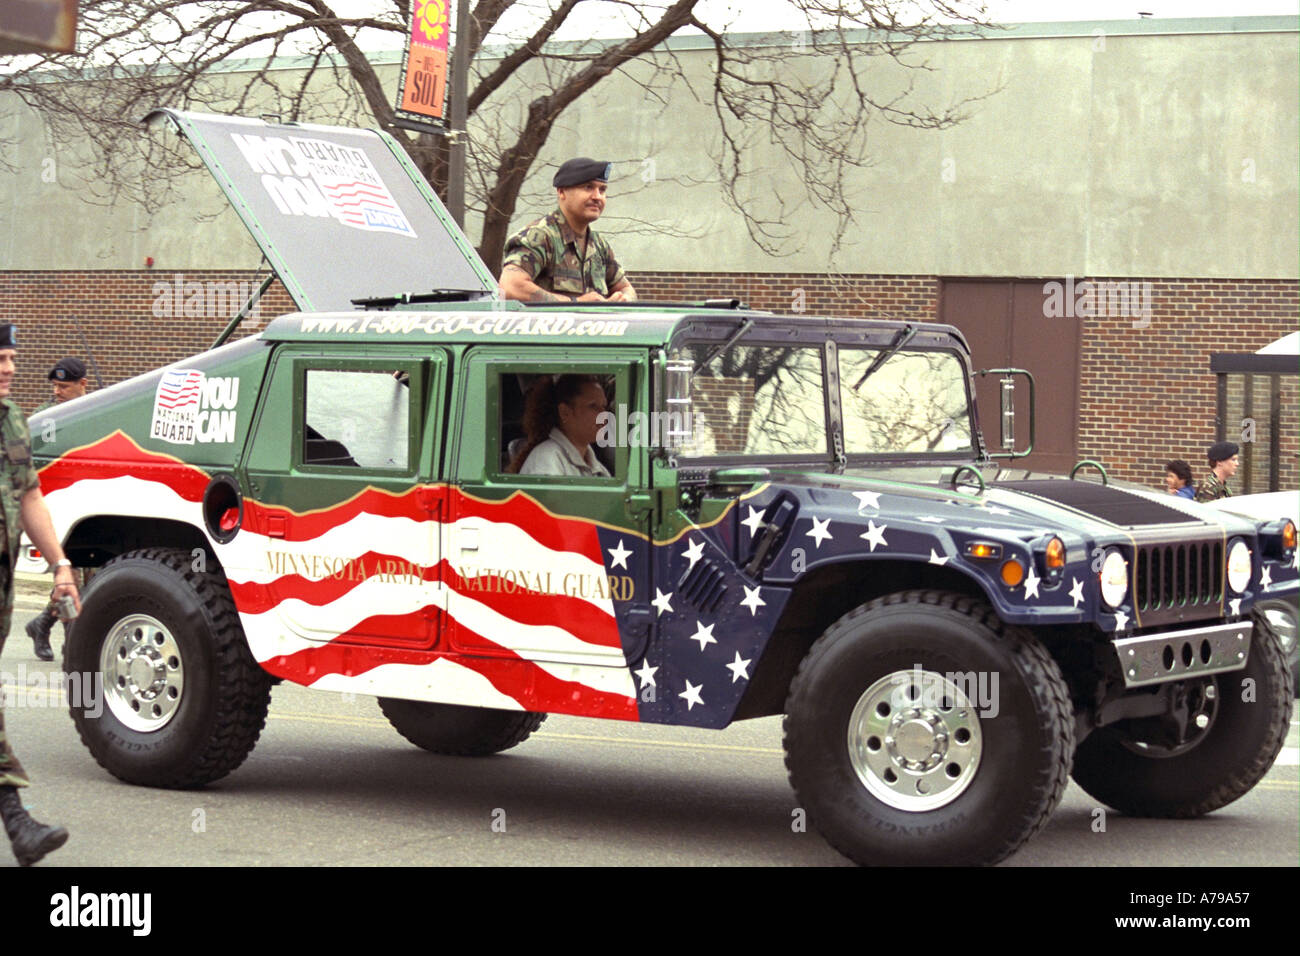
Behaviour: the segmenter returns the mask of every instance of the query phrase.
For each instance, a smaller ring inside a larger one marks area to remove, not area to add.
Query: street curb
[[[51,575],[19,571],[14,574],[14,599],[26,598],[44,601],[48,600],[52,587]]]

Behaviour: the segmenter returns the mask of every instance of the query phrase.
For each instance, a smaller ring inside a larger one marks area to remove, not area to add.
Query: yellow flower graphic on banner
[[[445,0],[417,0],[415,16],[415,40],[433,46],[444,34],[448,25],[449,10]]]

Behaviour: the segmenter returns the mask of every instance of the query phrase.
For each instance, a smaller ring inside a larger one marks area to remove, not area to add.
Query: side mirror
[[[1033,451],[1035,436],[1035,403],[1034,380],[1032,374],[1025,369],[1005,368],[979,370],[977,374],[981,376],[994,374],[1001,375],[999,396],[1000,400],[1000,435],[999,444],[1005,451],[990,454],[989,458],[1006,458],[1013,459],[1027,456]],[[1016,451],[1015,446],[1015,420],[1016,416],[1014,404],[1015,380],[1016,375],[1023,375],[1028,382],[1030,407],[1029,412],[1029,444],[1023,451]]]
[[[661,350],[656,361],[658,385],[658,394],[663,398],[655,414],[661,417],[661,425],[652,431],[657,437],[659,446],[672,455],[688,443],[692,432],[691,426],[692,410],[691,385],[694,372],[694,362],[691,358],[679,356],[668,356]]]

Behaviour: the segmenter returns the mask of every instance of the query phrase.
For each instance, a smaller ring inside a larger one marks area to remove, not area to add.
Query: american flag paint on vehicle
[[[635,628],[630,574],[643,562],[657,562],[657,580],[685,580],[694,568],[730,568],[716,529],[703,529],[671,543],[651,545],[642,535],[575,517],[555,516],[521,492],[496,502],[469,496],[448,485],[426,485],[397,495],[369,488],[329,507],[306,513],[245,499],[241,532],[228,544],[213,542],[253,655],[269,673],[309,686],[465,704],[484,702],[472,688],[486,691],[496,707],[720,727],[730,721],[762,646],[754,637],[768,632],[783,603],[783,589],[753,589],[730,579],[715,589],[719,598],[702,607],[669,589],[655,588],[653,642]],[[47,495],[60,513],[82,512],[109,498],[118,510],[162,520],[195,522],[211,475],[165,455],[147,452],[121,432],[61,457],[40,473]],[[472,565],[442,557],[469,520],[483,535],[482,560]]]

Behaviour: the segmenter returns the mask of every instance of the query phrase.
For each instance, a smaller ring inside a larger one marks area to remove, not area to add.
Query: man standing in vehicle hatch
[[[534,222],[507,240],[499,286],[505,298],[536,302],[633,302],[637,295],[607,242],[588,227],[603,214],[611,163],[579,157],[564,162],[552,180],[557,192],[558,209],[543,219]]]
[[[0,612],[0,653],[8,634],[13,608],[13,575],[23,529],[54,567],[54,598],[71,597],[79,611],[80,601],[71,564],[63,554],[32,462],[29,430],[21,410],[9,397],[15,370],[16,328],[12,323],[0,323],[0,434],[3,438],[3,459],[0,463],[0,518],[4,524],[2,540],[5,546],[0,558],[0,593],[4,597]],[[40,824],[28,815],[17,793],[31,783],[14,753],[4,728],[3,709],[0,705],[0,815],[17,861],[23,866],[30,865],[67,842],[67,829]]]

